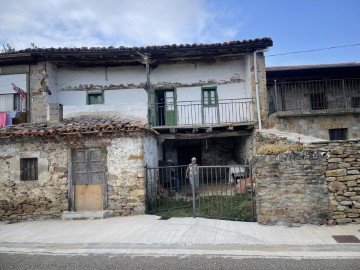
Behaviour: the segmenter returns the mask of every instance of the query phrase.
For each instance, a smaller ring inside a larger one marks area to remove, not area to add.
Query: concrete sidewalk
[[[145,215],[143,216],[119,217],[97,220],[56,220],[23,222],[11,224],[0,223],[0,252],[43,253],[68,254],[86,254],[117,253],[128,254],[195,255],[257,256],[314,257],[328,258],[339,257],[360,258],[360,244],[338,244],[331,235],[354,235],[360,239],[360,225],[332,226],[319,226],[305,225],[300,227],[272,226],[265,226],[254,223],[196,218],[172,218],[168,220],[161,220],[156,216]]]

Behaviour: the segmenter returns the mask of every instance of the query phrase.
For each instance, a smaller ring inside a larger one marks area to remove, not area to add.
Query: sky
[[[360,62],[360,46],[285,55],[276,55],[284,53],[347,45],[360,44],[360,0],[252,0],[248,1],[240,0],[46,0],[0,0],[0,44],[9,44],[17,50],[27,48],[33,43],[40,47],[138,46],[191,43],[207,43],[268,37],[273,39],[274,45],[266,54],[266,66],[350,62]]]

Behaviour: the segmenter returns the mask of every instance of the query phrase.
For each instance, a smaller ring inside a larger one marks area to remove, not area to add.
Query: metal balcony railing
[[[209,105],[203,104],[203,101],[187,101],[174,103],[158,104],[151,108],[151,124],[154,126],[182,126],[205,125],[212,125],[228,123],[240,123],[251,122],[253,121],[252,110],[252,99],[249,98],[245,99],[225,99],[214,102],[216,104]]]
[[[268,89],[269,109],[269,113],[285,111],[307,111],[305,112],[312,111],[316,113],[327,112],[331,111],[355,109],[360,108],[360,79],[336,79],[332,80],[305,81],[285,82],[278,82],[274,81]]]

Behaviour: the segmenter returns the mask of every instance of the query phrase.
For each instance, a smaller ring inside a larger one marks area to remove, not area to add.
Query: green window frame
[[[88,92],[87,95],[87,105],[91,105],[104,104],[104,93],[102,92]]]
[[[202,102],[203,106],[210,107],[214,106],[218,106],[218,101],[217,88],[215,87],[203,87],[202,90]]]

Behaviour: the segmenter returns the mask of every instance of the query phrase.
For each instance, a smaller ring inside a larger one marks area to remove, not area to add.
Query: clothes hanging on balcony
[[[7,123],[7,113],[5,112],[0,112],[0,127],[5,127]]]
[[[10,115],[11,118],[19,118],[21,113],[18,111],[12,111],[7,113],[9,114],[7,115]]]
[[[12,125],[12,118],[13,118],[11,114],[9,113],[7,113],[6,122],[6,126]]]

